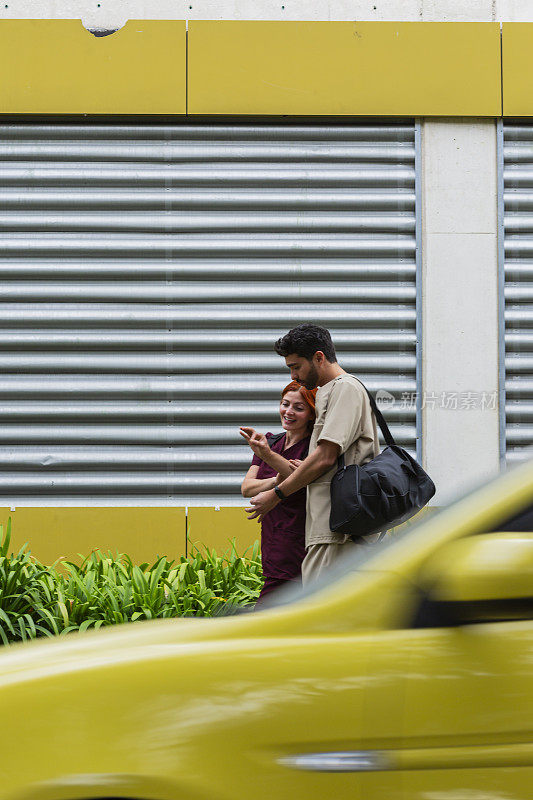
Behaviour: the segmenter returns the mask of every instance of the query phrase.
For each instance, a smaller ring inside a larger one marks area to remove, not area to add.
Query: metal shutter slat
[[[505,390],[506,394],[505,419],[506,457],[508,462],[518,462],[528,457],[527,449],[533,445],[533,328],[533,193],[533,128],[529,126],[503,124],[504,149],[504,207],[505,289],[504,293],[505,309]]]
[[[399,401],[385,413],[398,442],[415,452],[415,405],[400,402],[416,392],[415,140],[413,125],[249,125],[22,124],[0,126],[0,306],[0,442],[0,492],[6,505],[230,505],[240,503],[239,484],[251,458],[236,431],[241,423],[278,431],[278,394],[289,378],[273,348],[274,340],[298,323],[310,320],[331,328],[341,363],[364,380],[371,391],[388,390]]]

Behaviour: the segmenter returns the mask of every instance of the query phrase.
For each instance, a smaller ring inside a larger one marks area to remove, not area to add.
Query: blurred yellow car
[[[533,798],[533,532],[533,465],[533,461],[510,471],[387,544],[371,547],[341,577],[268,611],[210,620],[192,619],[139,623],[61,639],[20,645],[0,651],[1,799],[9,800],[88,800],[123,797],[132,800],[526,800]]]

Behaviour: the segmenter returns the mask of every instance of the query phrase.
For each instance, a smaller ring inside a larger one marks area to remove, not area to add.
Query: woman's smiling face
[[[304,400],[299,391],[287,391],[283,397],[280,404],[280,414],[282,426],[286,431],[301,433],[308,430],[308,424],[313,418],[313,414],[309,406]]]

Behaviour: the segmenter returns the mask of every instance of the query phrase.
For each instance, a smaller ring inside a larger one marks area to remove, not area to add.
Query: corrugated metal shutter
[[[504,124],[504,216],[505,234],[504,238],[505,256],[504,274],[505,278],[505,424],[506,456],[507,462],[516,462],[532,456],[525,450],[533,445],[533,126]]]
[[[4,505],[239,504],[239,484],[251,458],[236,431],[241,423],[278,431],[277,398],[287,379],[283,362],[273,351],[273,341],[299,322],[313,321],[330,327],[343,365],[366,381],[370,389],[392,391],[398,402],[388,417],[399,442],[415,450],[415,409],[403,393],[415,393],[415,154],[413,125],[216,125],[13,124],[0,126],[1,345],[0,420],[0,491]]]

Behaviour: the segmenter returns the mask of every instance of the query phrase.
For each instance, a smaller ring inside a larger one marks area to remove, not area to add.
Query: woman
[[[315,418],[315,390],[307,390],[294,380],[283,389],[279,410],[282,426],[285,432],[278,436],[260,434],[252,428],[242,427],[239,431],[254,453],[252,462],[240,489],[244,497],[251,497],[274,486],[286,478],[307,456],[310,438]],[[306,488],[289,496],[285,501],[279,504],[263,518],[261,530],[261,546],[263,570],[265,581],[256,606],[260,607],[272,591],[288,583],[301,580],[301,564],[305,555]]]

